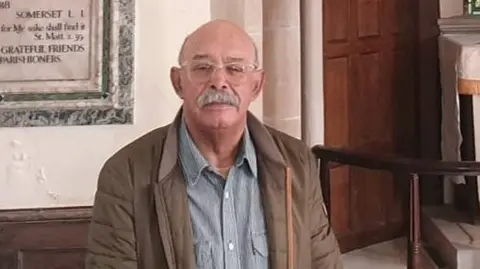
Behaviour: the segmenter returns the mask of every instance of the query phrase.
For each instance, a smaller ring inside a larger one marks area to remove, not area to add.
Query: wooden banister
[[[347,149],[331,148],[318,145],[312,148],[313,153],[319,162],[319,172],[323,194],[329,217],[331,216],[330,187],[331,186],[330,169],[340,165],[347,165],[354,166],[366,169],[386,171],[390,172],[395,175],[406,176],[409,183],[409,224],[407,262],[407,269],[421,269],[421,237],[420,230],[421,226],[420,211],[420,206],[419,175],[439,175],[480,176],[480,162],[462,161],[464,162],[451,162],[436,160],[430,160],[406,158],[388,155],[379,155],[355,152]]]

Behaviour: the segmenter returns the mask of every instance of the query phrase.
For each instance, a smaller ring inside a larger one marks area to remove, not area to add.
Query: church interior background
[[[16,52],[0,48],[0,269],[82,268],[91,207],[99,170],[106,159],[129,141],[172,120],[181,104],[170,84],[169,67],[176,65],[178,52],[185,36],[202,23],[218,18],[231,20],[245,28],[257,45],[262,67],[267,73],[268,81],[263,95],[253,104],[251,111],[266,124],[303,140],[310,146],[320,145],[358,154],[364,158],[388,156],[417,161],[418,167],[428,167],[428,160],[438,160],[437,169],[480,170],[474,163],[480,154],[479,140],[480,113],[480,0],[208,0],[80,1],[40,0],[33,6],[27,1],[0,0],[0,39],[8,43],[31,45],[61,52],[39,60],[61,62],[64,69],[11,68]],[[408,180],[400,179],[392,173],[345,164],[341,157],[329,170],[329,184],[325,185],[332,224],[342,250],[346,268],[406,268],[411,211]],[[422,268],[480,268],[480,228],[476,222],[480,213],[479,185],[476,174],[462,175],[420,175],[418,188],[421,243]],[[68,21],[58,24],[53,20],[44,25],[35,20],[22,24],[12,11],[47,8],[70,15]],[[66,40],[67,47],[56,46],[59,40]]]

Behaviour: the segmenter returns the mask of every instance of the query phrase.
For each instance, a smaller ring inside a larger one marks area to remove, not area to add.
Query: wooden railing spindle
[[[420,250],[421,245],[420,238],[420,211],[419,182],[419,178],[417,174],[411,174],[410,177],[410,194],[409,227],[409,231],[407,259],[407,269],[421,269]]]

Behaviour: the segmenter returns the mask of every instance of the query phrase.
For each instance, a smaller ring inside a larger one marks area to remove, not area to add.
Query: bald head
[[[249,35],[239,26],[229,21],[220,19],[218,20],[214,20],[202,25],[189,35],[185,39],[180,50],[178,60],[180,65],[186,60],[194,54],[199,51],[201,52],[206,46],[214,47],[231,46],[235,45],[233,49],[241,50],[243,49],[247,55],[250,54],[249,59],[258,65],[258,51],[255,44]]]

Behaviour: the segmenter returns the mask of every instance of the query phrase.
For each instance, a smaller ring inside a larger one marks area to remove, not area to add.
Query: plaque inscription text
[[[91,26],[92,0],[14,0],[0,1],[0,82],[54,81],[79,80],[88,80],[91,76],[91,37],[94,33]]]

